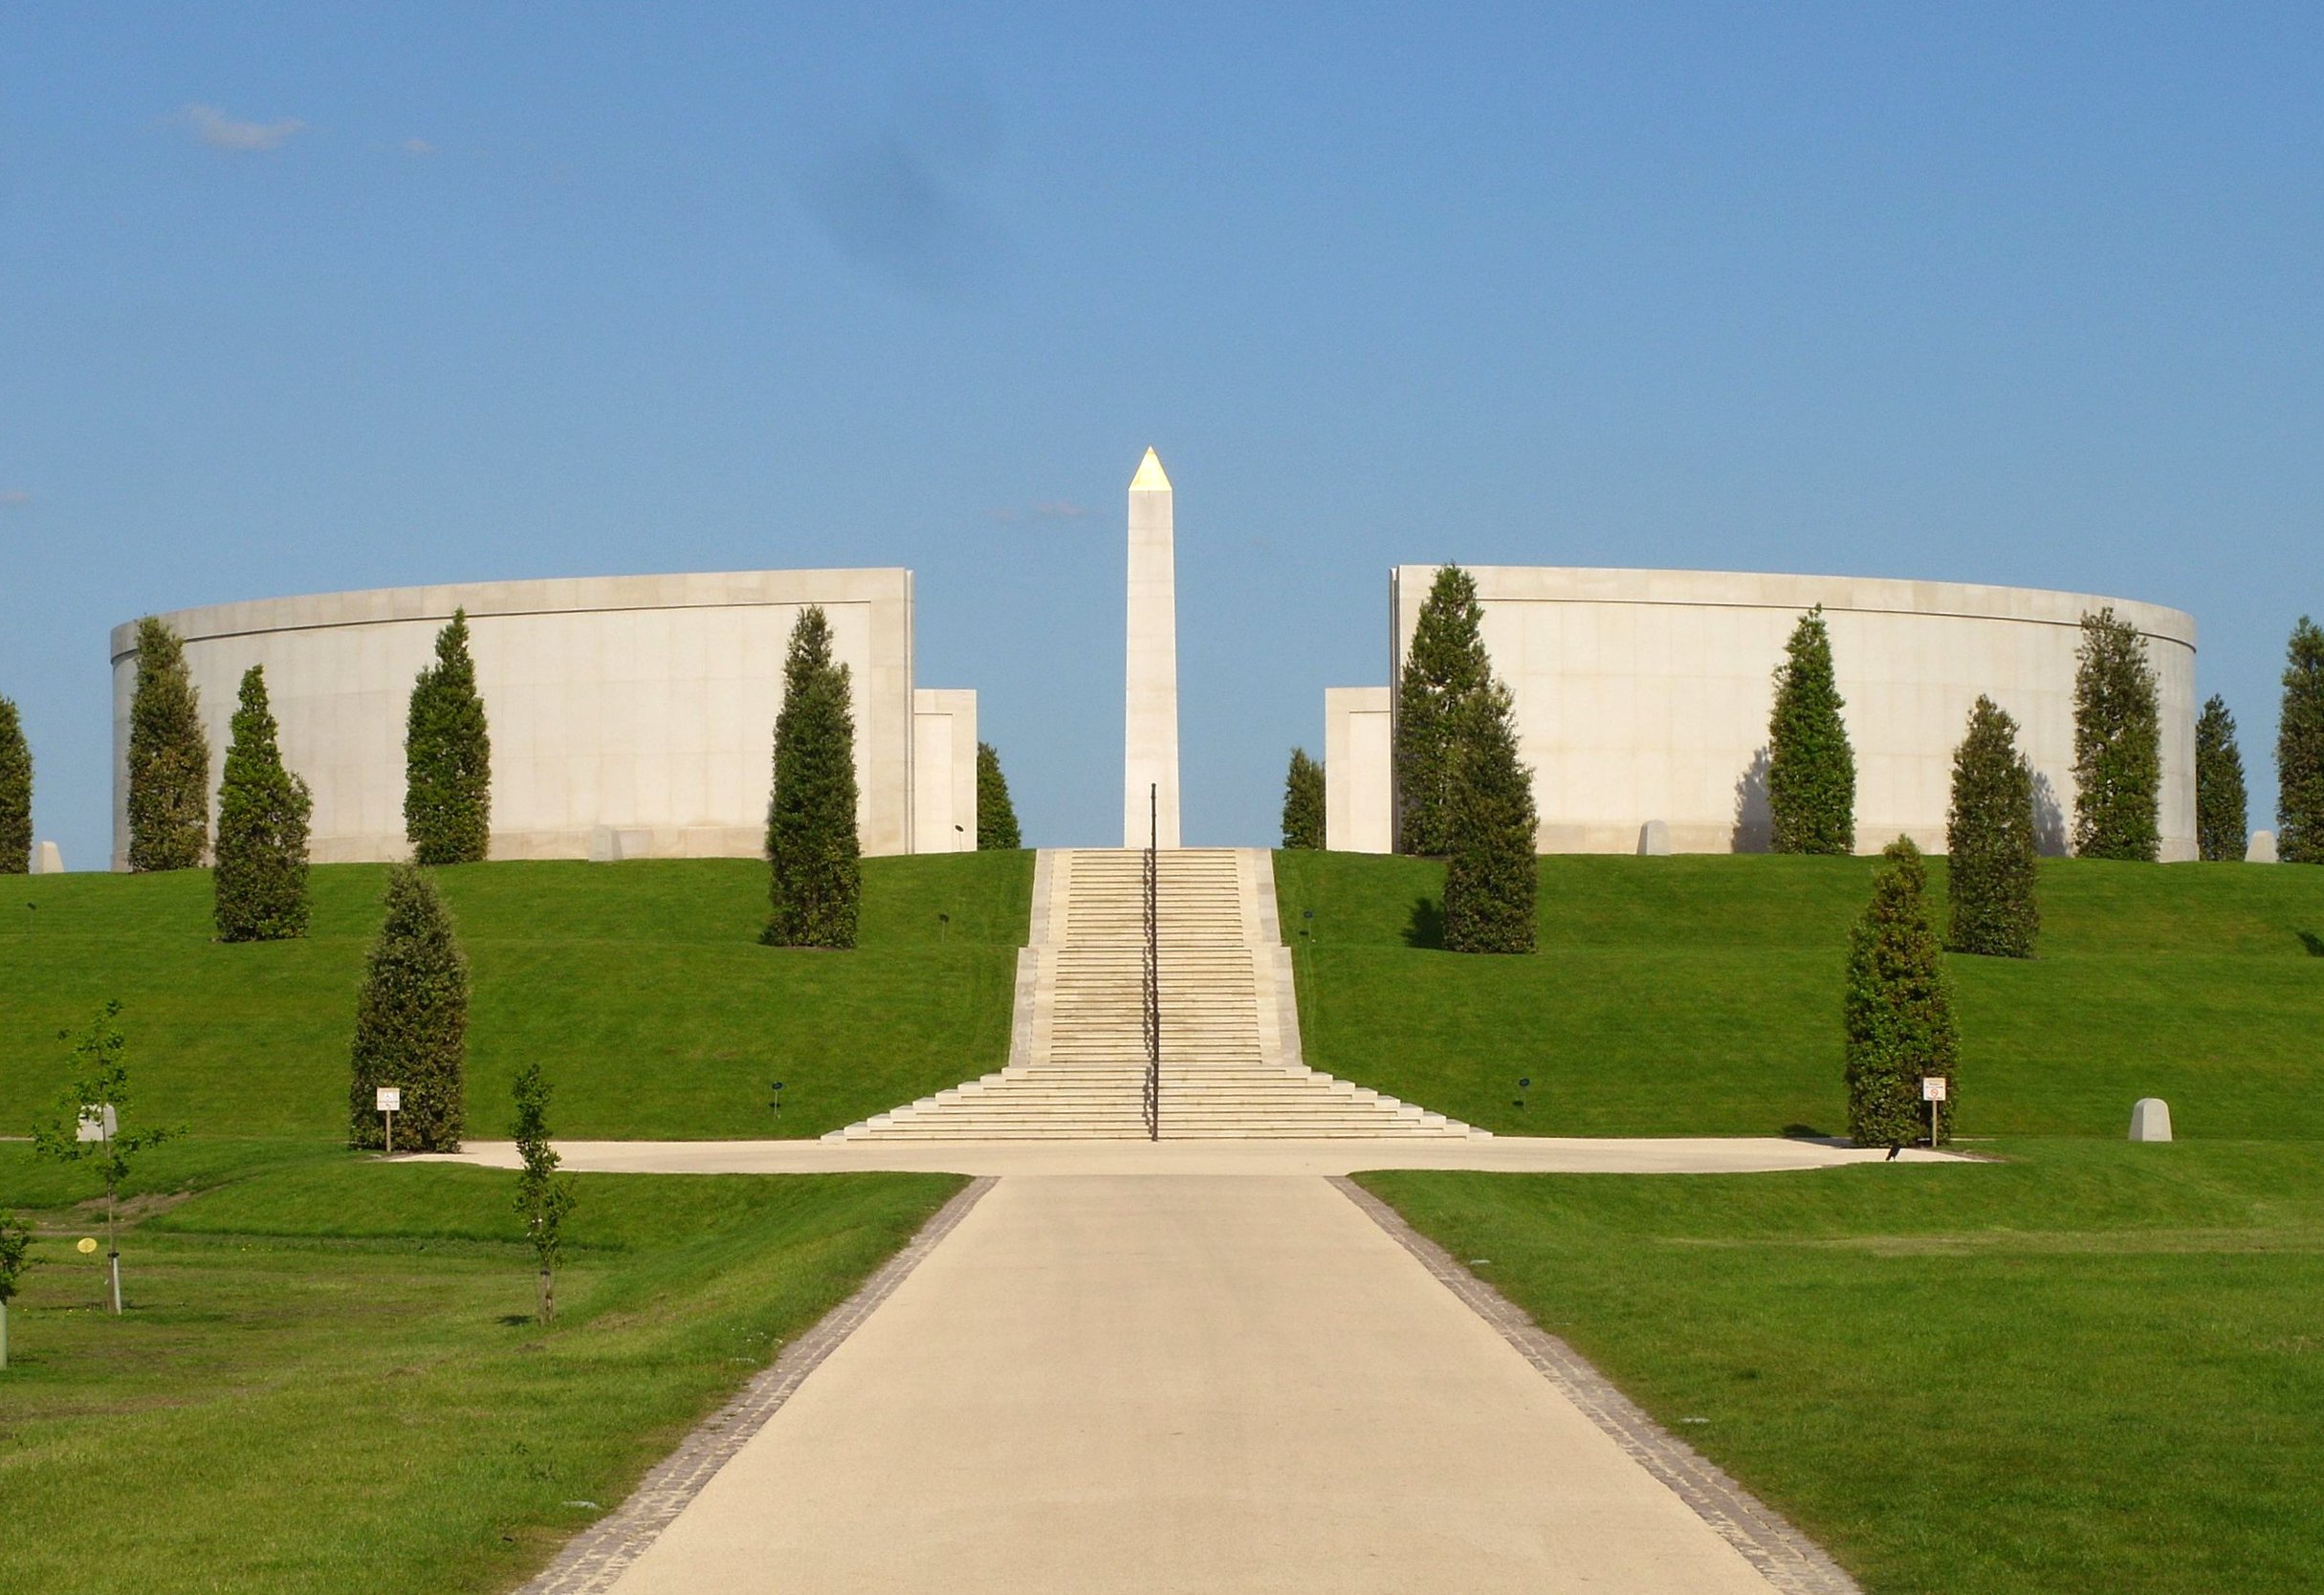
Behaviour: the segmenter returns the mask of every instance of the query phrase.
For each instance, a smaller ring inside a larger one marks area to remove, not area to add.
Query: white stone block
[[[1672,851],[1669,828],[1665,820],[1656,819],[1647,821],[1640,829],[1637,849],[1638,856],[1669,856]]]
[[[2173,1140],[2169,1108],[2165,1100],[2155,1098],[2142,1098],[2134,1104],[2129,1133],[2129,1141],[2140,1143],[2166,1143]]]
[[[39,842],[31,864],[31,872],[34,874],[62,874],[64,870],[60,850],[56,841],[44,840]]]
[[[2277,841],[2276,835],[2272,830],[2254,830],[2250,835],[2246,857],[2247,863],[2273,863],[2278,862]]]
[[[599,825],[592,827],[589,838],[587,856],[588,862],[601,863],[618,862],[622,856],[618,834],[611,826]]]

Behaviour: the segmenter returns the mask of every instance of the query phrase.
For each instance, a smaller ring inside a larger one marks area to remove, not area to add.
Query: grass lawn
[[[1858,1167],[1782,1175],[1624,1177],[1382,1172],[1365,1183],[1595,1363],[1633,1397],[1818,1539],[1877,1593],[2311,1591],[2324,1586],[2324,1175],[2313,1145],[2039,1140],[1999,1143],[2005,1165]]]
[[[1847,929],[1866,903],[1876,860],[1773,857],[1548,857],[1540,861],[1540,952],[1525,958],[1448,954],[1435,945],[1443,866],[1428,861],[1312,852],[1276,854],[1283,922],[1295,948],[1305,1052],[1309,1064],[1502,1133],[1624,1135],[1845,1132],[1838,1014]],[[2324,870],[2291,866],[2146,865],[2078,860],[2044,862],[2040,881],[2043,935],[2035,961],[1951,957],[1963,1035],[1958,1125],[1963,1134],[2121,1136],[2138,1096],[2167,1098],[2181,1136],[2324,1139]]]
[[[0,1147],[0,1191],[44,1204],[34,1264],[11,1311],[11,1367],[0,1377],[0,1588],[49,1591],[430,1591],[504,1589],[544,1562],[568,1535],[611,1507],[685,1431],[900,1245],[962,1182],[941,1174],[749,1177],[582,1176],[556,1325],[534,1325],[531,1252],[512,1243],[511,1174],[448,1166],[379,1165],[309,1145],[208,1141],[162,1149],[140,1173],[139,1218],[122,1241],[127,1315],[102,1313],[102,1261],[72,1251],[77,1234],[101,1234],[101,1216],[59,1205],[82,1193],[19,1146]],[[184,1200],[158,1193],[218,1181]]]
[[[468,1075],[471,1134],[504,1134],[512,1076],[526,1060],[540,1059],[556,1087],[554,1124],[563,1136],[693,1138],[815,1135],[999,1066],[1006,1060],[1016,953],[1027,937],[1033,854],[1021,852],[866,860],[861,947],[845,953],[759,948],[767,872],[752,860],[490,863],[436,871],[471,962],[472,992]],[[348,1049],[364,952],[381,918],[384,868],[337,864],[313,871],[314,933],[296,942],[228,946],[211,941],[209,873],[17,877],[0,906],[0,1134],[25,1134],[67,1078],[59,1029],[79,1029],[106,997],[121,998],[139,1114],[206,1134],[343,1137]],[[770,1081],[785,1082],[781,1120],[768,1112]]]

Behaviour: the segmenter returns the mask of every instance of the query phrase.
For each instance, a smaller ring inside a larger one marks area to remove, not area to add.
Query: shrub
[[[28,1261],[32,1231],[11,1212],[0,1211],[0,1371],[8,1366],[8,1303],[16,1293],[17,1282]]]
[[[33,766],[16,706],[9,699],[0,696],[0,874],[24,874],[30,870],[33,839],[31,809]]]
[[[198,696],[185,662],[182,642],[164,621],[149,616],[139,623],[136,678],[131,709],[127,770],[128,865],[134,871],[161,871],[200,866],[208,844],[208,747],[201,725]]]
[[[2022,958],[2032,956],[2038,923],[2035,890],[2037,854],[2031,769],[2016,745],[2017,725],[2013,718],[1981,694],[1971,711],[1966,732],[1955,754],[1947,835],[1950,910],[1948,949],[1961,952]]]
[[[1845,1065],[1852,1139],[1859,1146],[1900,1146],[1918,1137],[1923,1114],[1919,1081],[1926,1076],[1956,1077],[1957,1035],[1949,984],[1925,907],[1926,872],[1920,852],[1907,838],[1900,837],[1886,848],[1870,905],[1851,932],[1844,1002]],[[1954,1106],[1950,1091],[1938,1119],[1938,1140],[1949,1139]]]
[[[993,745],[980,741],[977,745],[976,784],[976,845],[978,850],[1017,850],[1023,844],[1008,786]]]
[[[1282,818],[1282,845],[1287,849],[1322,849],[1326,844],[1326,776],[1323,766],[1309,757],[1302,747],[1292,750],[1286,780]]]
[[[435,663],[419,673],[410,696],[407,718],[406,823],[414,862],[426,865],[480,862],[488,856],[491,808],[491,743],[485,705],[479,696],[464,610],[458,610],[437,638]]]
[[[369,950],[351,1051],[350,1147],[376,1149],[384,1145],[384,1126],[374,1102],[378,1086],[399,1086],[398,1139],[404,1149],[439,1152],[459,1150],[464,1129],[464,1058],[469,998],[468,971],[452,924],[430,878],[415,865],[404,864],[390,870],[383,928]]]
[[[2083,617],[2075,689],[2075,852],[2086,857],[2154,862],[2160,853],[2160,732],[2157,680],[2140,632],[2108,606]]]
[[[1531,773],[1520,762],[1510,692],[1502,683],[1492,681],[1466,700],[1454,740],[1458,755],[1443,902],[1444,941],[1450,951],[1519,954],[1535,950],[1537,818],[1531,791]]]
[[[2223,698],[2215,695],[2206,702],[2196,725],[2197,832],[2199,858],[2212,862],[2241,862],[2247,855],[2248,807],[2246,778],[2237,740],[2236,724]]]
[[[761,942],[776,946],[847,949],[855,946],[861,885],[853,722],[849,702],[849,669],[832,658],[832,634],[822,609],[809,605],[793,627],[785,667],[783,703],[777,721],[767,845],[771,870],[771,915]]]
[[[261,667],[252,665],[242,679],[220,794],[213,885],[214,917],[220,939],[230,943],[303,936],[308,925],[308,844],[311,798],[304,782],[283,769]]]
[[[2296,624],[2289,643],[2277,748],[2279,781],[2278,824],[2279,859],[2291,863],[2324,863],[2324,631],[2305,616]]]
[[[1454,801],[1458,754],[1455,744],[1467,700],[1486,687],[1491,671],[1481,635],[1481,613],[1473,578],[1456,565],[1440,567],[1418,616],[1398,686],[1394,754],[1399,850],[1413,855],[1444,856],[1453,851]]]
[[[1855,776],[1853,751],[1841,714],[1845,703],[1837,692],[1829,630],[1819,604],[1800,619],[1787,645],[1787,658],[1774,673],[1776,691],[1770,725],[1766,779],[1771,850],[1777,853],[1844,855],[1853,853]]]
[[[515,1114],[511,1132],[521,1160],[515,1204],[537,1260],[537,1321],[545,1323],[555,1319],[554,1275],[561,1256],[561,1225],[575,1203],[575,1183],[570,1175],[556,1175],[560,1159],[550,1143],[546,1112],[552,1090],[536,1060],[520,1070],[512,1084]]]

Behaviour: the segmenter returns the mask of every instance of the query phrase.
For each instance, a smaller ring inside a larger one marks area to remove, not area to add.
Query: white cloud
[[[215,107],[190,103],[183,113],[183,119],[204,142],[215,148],[238,152],[259,152],[276,149],[308,127],[302,120],[287,119],[268,124],[232,119]]]
[[[1085,517],[1091,512],[1085,507],[1068,500],[1041,500],[1021,508],[1014,506],[987,511],[990,519],[1004,524],[1016,524],[1030,520],[1046,521],[1075,520]]]
[[[31,492],[22,490],[0,491],[0,507],[18,507],[28,505],[33,500]]]
[[[414,137],[404,140],[400,147],[407,154],[420,157],[429,156],[438,153],[438,146],[426,140]]]

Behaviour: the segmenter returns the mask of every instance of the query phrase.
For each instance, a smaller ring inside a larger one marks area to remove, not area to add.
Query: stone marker
[[[1646,821],[1641,828],[1637,848],[1638,856],[1670,856],[1671,850],[1668,823],[1659,819]]]
[[[2143,1142],[2165,1143],[2173,1140],[2169,1109],[2164,1099],[2141,1098],[2135,1103],[2129,1132],[2129,1140],[2136,1143]]]
[[[598,824],[590,830],[587,858],[590,863],[607,863],[618,862],[622,856],[618,834],[612,827]]]
[[[65,872],[58,844],[53,841],[41,841],[38,845],[36,856],[32,864],[32,874],[60,874]]]
[[[1154,451],[1149,448],[1129,488],[1129,520],[1125,777],[1125,847],[1144,848],[1152,834],[1162,849],[1180,846],[1178,729],[1174,616],[1174,524],[1173,489]],[[1150,820],[1150,788],[1157,806]]]
[[[2255,830],[2250,835],[2246,859],[2247,863],[2273,863],[2278,862],[2276,834],[2269,830]]]

